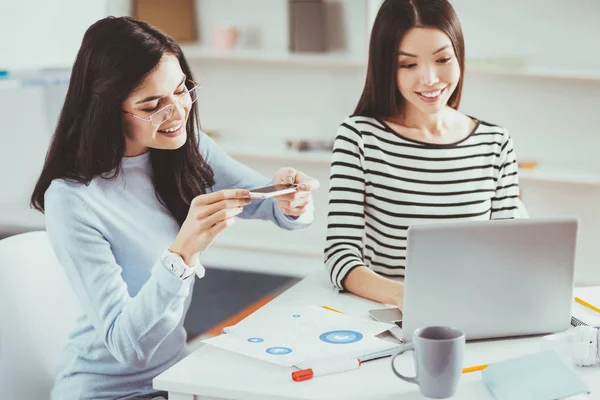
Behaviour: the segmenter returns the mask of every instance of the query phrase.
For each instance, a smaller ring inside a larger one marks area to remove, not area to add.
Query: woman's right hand
[[[196,264],[198,255],[211,245],[219,233],[234,223],[234,217],[242,212],[244,206],[251,203],[249,190],[240,189],[230,189],[197,196],[192,201],[186,218],[169,250],[174,253],[181,255],[184,261],[189,267]]]

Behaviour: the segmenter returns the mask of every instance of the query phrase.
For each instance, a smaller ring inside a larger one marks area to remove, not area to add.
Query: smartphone
[[[297,184],[279,184],[275,185],[259,188],[250,190],[250,198],[256,198],[261,199],[279,196],[297,191]]]
[[[402,316],[402,312],[396,307],[392,307],[388,308],[384,308],[369,310],[368,312],[371,317],[377,321],[381,322],[394,323],[401,327]]]
[[[403,342],[402,319],[403,315],[401,311],[396,307],[390,307],[388,308],[373,309],[368,311],[370,316],[377,321],[382,322],[391,323],[397,326],[393,327],[387,332],[401,343]]]

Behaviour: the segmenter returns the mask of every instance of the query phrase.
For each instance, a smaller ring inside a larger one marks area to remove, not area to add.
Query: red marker
[[[314,377],[321,376],[334,373],[347,371],[359,368],[362,362],[358,358],[344,359],[320,361],[312,363],[313,367],[297,371],[292,373],[292,379],[297,382],[308,380]]]
[[[362,364],[362,363],[374,360],[391,356],[402,350],[404,346],[398,346],[392,348],[367,354],[357,358],[337,358],[317,360],[310,362],[311,368],[296,371],[292,373],[292,379],[297,382],[308,380],[312,378],[334,373],[347,371],[359,368]]]

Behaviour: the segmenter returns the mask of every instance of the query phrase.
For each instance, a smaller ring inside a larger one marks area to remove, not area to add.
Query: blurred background
[[[330,154],[327,149],[343,119],[352,113],[364,84],[370,26],[381,0],[87,0],[0,0],[0,118],[3,122],[0,138],[0,238],[44,227],[44,216],[28,208],[29,196],[40,169],[65,94],[71,66],[85,30],[93,22],[108,15],[131,15],[145,20],[168,32],[182,45],[197,82],[202,84],[199,101],[202,126],[230,155],[270,177],[278,167],[292,166],[320,180],[323,187],[314,194],[316,213],[315,223],[306,230],[283,233],[268,222],[242,221],[222,235],[202,260],[214,272],[199,284],[193,302],[202,308],[202,319],[193,314],[186,322],[191,333],[217,332],[219,323],[228,325],[304,275],[323,269],[322,254],[325,235]],[[600,45],[600,0],[452,0],[465,34],[467,62],[461,109],[463,113],[509,128],[520,164],[523,200],[531,216],[577,215],[581,220],[576,265],[577,283],[600,284],[600,155]]]

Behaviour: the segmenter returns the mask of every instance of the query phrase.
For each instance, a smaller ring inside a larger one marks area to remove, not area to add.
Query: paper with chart
[[[241,323],[228,333],[203,341],[208,344],[269,362],[285,366],[292,366],[308,360],[332,356],[342,356],[355,357],[372,352],[397,347],[396,343],[380,339],[375,336],[395,326],[395,325],[358,318],[327,310],[318,306],[282,307],[270,315],[269,320],[259,320],[252,323]]]

